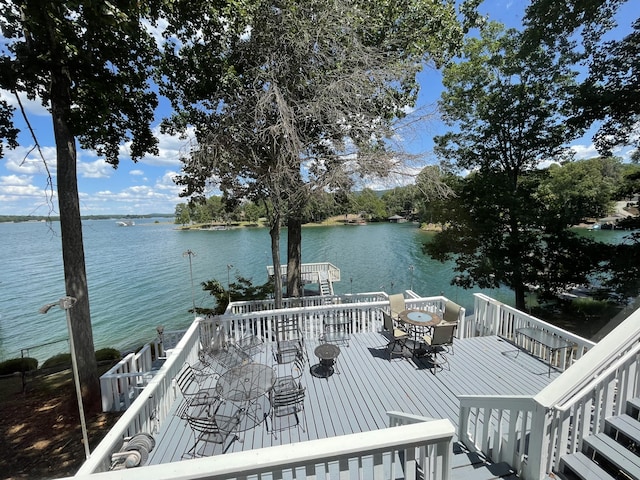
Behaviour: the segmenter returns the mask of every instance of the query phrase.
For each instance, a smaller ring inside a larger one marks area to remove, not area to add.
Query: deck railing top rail
[[[404,452],[409,449],[418,448],[423,454],[432,449],[423,448],[433,445],[440,447],[432,450],[440,459],[433,462],[439,468],[433,477],[427,472],[425,477],[434,480],[448,479],[451,444],[454,433],[454,426],[447,419],[400,426],[357,434],[345,435],[340,441],[330,438],[273,447],[256,450],[202,458],[180,462],[179,466],[172,464],[157,465],[102,473],[101,479],[169,480],[180,478],[201,479],[260,478],[264,475],[270,478],[286,478],[287,471],[294,470],[296,478],[306,478],[309,471],[313,472],[310,478],[332,477],[341,478],[343,474],[354,477],[374,478],[375,464],[366,460],[372,456],[382,458],[379,454],[392,453],[391,458],[395,458],[394,452]],[[92,478],[85,472],[81,472],[72,479],[78,480]],[[403,467],[413,469],[417,467],[408,460]],[[411,474],[404,478],[412,478]]]

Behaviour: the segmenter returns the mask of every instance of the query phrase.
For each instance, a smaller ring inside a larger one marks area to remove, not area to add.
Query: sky
[[[154,213],[173,213],[177,204],[186,202],[179,195],[181,188],[172,181],[180,172],[180,154],[188,149],[187,140],[161,134],[158,125],[163,116],[168,114],[167,101],[160,103],[153,129],[159,141],[159,155],[147,156],[135,163],[130,160],[126,145],[122,146],[119,167],[115,169],[91,151],[78,149],[77,170],[81,215],[142,215]],[[42,216],[58,214],[55,186],[56,161],[51,119],[46,109],[39,102],[20,97],[53,177],[53,192],[48,182],[47,170],[34,146],[34,142],[18,111],[14,112],[14,121],[21,131],[18,149],[4,149],[4,158],[0,159],[0,215],[27,215]],[[445,133],[444,127],[435,117],[401,132],[400,137],[407,151],[423,155],[420,163],[424,166],[438,162],[431,153],[433,136]],[[479,7],[482,13],[511,27],[520,27],[526,4],[526,0],[487,0]],[[442,90],[440,73],[434,70],[425,70],[419,77],[421,87],[417,110],[431,112]],[[597,153],[591,141],[592,132],[572,144],[576,159],[595,157]],[[622,24],[640,17],[640,2],[632,1],[620,15]],[[17,106],[15,97],[0,89],[0,97]],[[625,159],[628,154],[629,148],[613,153]],[[382,184],[370,187],[388,188],[396,185]]]

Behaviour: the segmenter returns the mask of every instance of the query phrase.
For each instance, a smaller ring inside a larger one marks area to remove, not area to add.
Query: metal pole
[[[70,309],[76,301],[70,297],[66,297],[61,300],[60,306],[66,311],[67,326],[69,333],[71,355],[72,359],[72,366],[78,405],[80,417],[85,453],[87,459],[90,459],[90,451],[86,423],[81,390],[78,371],[75,346],[70,313]]]
[[[228,299],[228,303],[230,303],[230,269],[234,267],[233,266],[232,264],[227,264],[227,271],[228,269],[227,275],[228,279],[227,277],[228,282],[227,283]]]
[[[65,311],[68,331],[69,335],[70,350],[72,362],[72,367],[80,419],[86,458],[90,459],[90,451],[86,424],[81,391],[76,354],[74,339],[71,321],[70,310],[77,302],[76,298],[67,296],[62,298],[57,302],[45,305],[39,309],[39,313],[46,314],[53,306],[58,306]]]
[[[196,253],[189,249],[187,251],[183,253],[183,256],[189,256],[190,273],[191,289],[192,299],[194,317],[196,314],[195,298],[194,289],[193,277],[192,264],[192,256],[196,256]]]

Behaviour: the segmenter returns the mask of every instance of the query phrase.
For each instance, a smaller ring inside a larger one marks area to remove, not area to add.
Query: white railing
[[[340,269],[331,263],[325,262],[320,263],[305,263],[301,265],[300,270],[302,277],[309,276],[309,278],[317,278],[313,275],[318,272],[326,273],[327,278],[332,282],[340,281]],[[280,265],[280,275],[285,276],[287,273],[287,265]],[[267,268],[267,271],[270,278],[274,275],[274,267],[270,264]]]
[[[512,341],[516,342],[516,330],[524,328],[535,328],[574,344],[575,347],[565,352],[568,355],[556,355],[552,360],[556,362],[553,366],[557,368],[564,369],[572,364],[596,344],[591,341],[511,307],[477,292],[474,296],[474,307],[475,315],[472,320],[467,320],[459,330],[461,338],[479,336],[497,335]],[[531,342],[526,345],[531,353],[535,353],[542,358],[547,358],[548,353],[545,346]]]
[[[195,320],[185,333],[179,343],[173,348],[172,353],[141,393],[124,413],[92,453],[90,457],[81,467],[78,474],[85,475],[106,471],[110,466],[111,455],[121,447],[124,438],[143,432],[154,434],[158,432],[176,398],[176,389],[173,380],[182,368],[185,362],[194,363],[198,361],[199,341],[199,320]]]
[[[389,311],[389,301],[385,294],[384,300],[364,302],[327,304],[284,309],[255,311],[241,314],[226,314],[208,319],[208,322],[220,322],[224,327],[227,334],[233,337],[236,341],[247,335],[257,335],[266,342],[274,341],[275,337],[276,326],[278,318],[296,319],[300,329],[307,338],[318,338],[322,335],[325,323],[335,323],[339,320],[345,320],[347,325],[347,333],[352,334],[366,332],[378,332],[382,330],[383,321],[380,310]],[[405,300],[406,307],[412,309],[421,309],[441,314],[447,301],[446,297],[434,297],[414,298]],[[203,339],[203,344],[208,340]]]
[[[141,350],[136,353],[130,353],[123,358],[115,365],[100,377],[100,382],[102,398],[102,408],[104,412],[111,411],[119,411],[127,409],[149,379],[148,372],[152,371],[152,354],[150,345],[146,344]]]
[[[210,316],[201,321],[200,341],[204,345],[209,344],[215,330],[213,324],[222,324],[226,332],[237,341],[244,336],[251,334],[260,336],[264,341],[269,342],[274,338],[276,320],[283,316],[293,316],[298,319],[300,328],[309,338],[318,338],[323,332],[323,323],[329,323],[344,319],[348,320],[348,333],[375,332],[382,330],[382,319],[378,309],[388,309],[388,296],[383,292],[373,292],[354,295],[334,296],[330,305],[316,304],[318,297],[308,297],[314,301],[295,308],[275,310],[263,308],[271,306],[269,302],[233,302],[227,312],[237,310],[244,313],[227,313],[221,316]],[[146,345],[135,357],[129,355],[101,377],[102,403],[103,411],[120,411],[128,408],[152,377],[152,359],[150,346]],[[152,343],[157,356],[164,357],[169,356],[185,333],[184,331],[167,331]],[[407,307],[423,309],[441,313],[447,300],[444,296],[424,298],[417,297],[406,300]]]
[[[330,305],[281,310],[261,311],[239,315],[226,315],[197,319],[184,334],[162,366],[108,434],[81,469],[85,474],[108,470],[110,455],[120,448],[123,438],[141,432],[154,433],[162,423],[177,394],[171,381],[179,372],[185,362],[197,363],[200,347],[209,343],[218,325],[222,326],[226,334],[237,340],[248,334],[259,335],[266,343],[274,340],[275,322],[278,317],[297,318],[301,329],[308,338],[318,338],[323,331],[323,321],[336,318],[347,318],[350,333],[381,331],[383,322],[381,309],[388,311],[389,303],[388,298],[383,301]],[[442,311],[447,299],[440,297],[414,298],[406,301],[408,308],[417,308],[433,311]]]
[[[531,326],[542,328],[575,342],[582,354],[575,357],[573,364],[537,395],[528,397],[476,396],[461,396],[458,432],[459,438],[468,448],[485,453],[491,452],[492,460],[508,462],[525,480],[542,480],[557,467],[562,456],[580,450],[584,436],[602,431],[605,417],[622,413],[627,399],[640,395],[640,309],[596,345],[572,335],[564,337],[565,332],[525,314],[516,315],[513,310],[479,295],[476,302],[476,313],[478,313],[478,299],[482,302],[479,323],[470,327],[468,332],[484,332],[490,334],[513,331],[517,328]]]
[[[337,304],[344,303],[363,303],[375,301],[382,301],[388,298],[385,292],[370,292],[366,293],[324,296],[312,296],[296,298],[283,298],[283,308],[291,308],[315,306],[319,306],[331,303]],[[245,301],[235,301],[229,304],[225,315],[236,315],[258,311],[271,310],[275,309],[275,302],[272,298],[267,300]]]
[[[293,478],[297,479],[342,478],[387,479],[401,476],[407,480],[422,478],[426,480],[450,480],[452,447],[454,427],[448,420],[434,420],[344,436],[339,438],[329,438],[191,460],[174,463],[142,467],[103,473],[100,477],[106,480],[114,479],[129,480],[170,480],[178,478],[217,480],[230,479],[247,480],[251,478]],[[91,478],[83,468],[73,479],[78,480]]]

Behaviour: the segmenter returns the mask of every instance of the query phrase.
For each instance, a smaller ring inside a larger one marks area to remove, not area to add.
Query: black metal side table
[[[322,378],[327,378],[335,373],[339,373],[335,366],[336,360],[340,353],[340,348],[336,345],[327,343],[323,343],[314,349],[314,354],[318,357],[320,363],[311,367],[311,372],[314,376]]]

